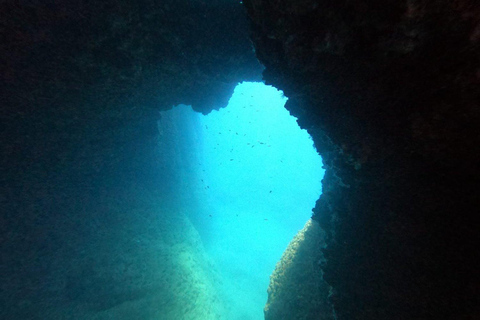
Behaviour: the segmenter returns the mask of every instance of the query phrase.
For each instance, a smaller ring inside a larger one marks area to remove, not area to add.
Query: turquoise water
[[[263,308],[267,299],[267,289],[270,275],[289,242],[311,216],[311,211],[321,192],[321,181],[323,174],[321,158],[314,149],[312,140],[306,131],[299,128],[295,120],[284,107],[286,99],[281,92],[262,83],[243,83],[238,85],[227,107],[207,115],[195,114],[197,130],[194,139],[196,156],[193,167],[196,189],[195,196],[201,199],[201,208],[189,214],[202,239],[206,252],[213,261],[222,280],[215,285],[231,311],[224,318],[234,320],[263,319]]]
[[[53,216],[31,230],[44,237],[26,255],[18,258],[20,266],[25,259],[33,261],[29,270],[10,266],[15,281],[28,285],[26,290],[14,282],[4,281],[12,289],[9,297],[3,295],[3,301],[10,301],[7,308],[0,309],[1,319],[158,320],[261,320],[263,316],[270,276],[288,244],[309,218],[321,191],[322,163],[307,133],[300,129],[284,107],[286,98],[274,88],[258,83],[242,83],[236,89],[227,107],[206,116],[195,112],[188,106],[179,106],[162,113],[158,125],[158,135],[145,145],[149,148],[155,146],[154,158],[136,162],[135,168],[118,164],[119,170],[128,170],[126,178],[144,171],[140,178],[149,180],[147,184],[119,182],[107,174],[101,179],[95,177],[91,180],[99,185],[88,185],[79,193],[70,190],[63,178],[58,181],[60,187],[51,190],[39,188],[38,201],[45,213],[53,209],[74,214]],[[69,241],[46,247],[47,230]],[[136,157],[136,147],[146,146],[134,141],[126,151]],[[50,192],[56,196],[49,198],[43,197]],[[44,215],[39,208],[33,208],[40,215]],[[90,181],[81,177],[80,182]]]

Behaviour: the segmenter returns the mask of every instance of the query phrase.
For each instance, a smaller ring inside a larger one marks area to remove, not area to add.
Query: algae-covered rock
[[[324,246],[324,232],[315,220],[309,220],[290,243],[277,264],[275,269],[270,279],[270,284],[268,290],[268,300],[264,310],[266,320],[293,319],[302,320],[313,319],[320,320],[333,319],[332,309],[327,300],[331,288],[324,282],[321,267],[324,260],[323,254],[317,249]]]

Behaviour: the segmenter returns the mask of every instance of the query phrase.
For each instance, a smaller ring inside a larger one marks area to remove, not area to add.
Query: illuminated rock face
[[[338,319],[412,319],[453,318],[469,319],[478,316],[478,303],[474,303],[475,290],[471,283],[475,273],[473,266],[476,238],[473,219],[480,204],[478,194],[480,141],[479,128],[479,5],[473,0],[455,2],[439,1],[308,1],[244,0],[252,25],[252,36],[257,56],[266,67],[263,74],[266,82],[282,90],[289,99],[285,106],[311,134],[326,166],[323,193],[316,205],[314,218],[326,232],[324,278],[334,289],[330,298]]]
[[[331,288],[323,279],[323,272],[319,266],[325,262],[322,252],[317,248],[322,248],[325,244],[324,238],[325,234],[316,221],[310,219],[290,243],[282,256],[270,278],[270,284],[268,290],[268,299],[265,309],[265,320],[290,319],[306,320],[308,319],[327,320],[334,319],[331,306],[328,302],[328,298]]]

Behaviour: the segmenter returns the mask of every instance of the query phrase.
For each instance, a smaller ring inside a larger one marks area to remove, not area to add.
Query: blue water
[[[225,319],[236,320],[263,319],[263,308],[266,301],[269,277],[289,242],[311,216],[311,211],[321,192],[321,180],[323,176],[322,161],[313,146],[313,142],[307,132],[299,128],[295,120],[284,107],[287,100],[279,90],[261,83],[241,83],[237,87],[227,107],[204,116],[197,113],[196,158],[195,177],[203,207],[193,219],[195,225],[203,240],[206,251],[213,260],[222,278],[222,283],[218,289],[230,307],[230,313]]]

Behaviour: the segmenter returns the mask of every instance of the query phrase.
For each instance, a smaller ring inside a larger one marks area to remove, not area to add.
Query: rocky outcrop
[[[327,168],[323,186],[323,194],[317,203],[313,217],[326,232],[324,278],[333,288],[332,301],[338,319],[472,319],[479,315],[474,264],[478,239],[474,218],[480,205],[478,191],[480,173],[478,165],[480,150],[480,88],[479,5],[474,1],[336,1],[313,1],[244,0],[252,25],[252,34],[257,56],[265,66],[264,77],[266,82],[284,91],[289,98],[286,107],[311,134]]]
[[[325,246],[324,237],[325,234],[316,221],[310,219],[290,243],[277,264],[274,271],[271,276],[268,291],[268,300],[264,310],[266,320],[312,319],[323,320],[330,320],[334,319],[333,311],[328,299],[331,288],[323,279],[323,273],[320,267],[325,261],[322,251],[317,249]]]

